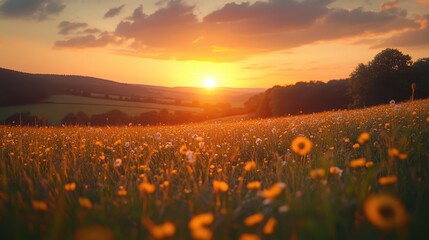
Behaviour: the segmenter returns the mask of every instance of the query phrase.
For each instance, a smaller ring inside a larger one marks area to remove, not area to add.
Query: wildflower
[[[34,209],[38,211],[46,211],[48,210],[48,206],[47,206],[46,202],[43,201],[33,200],[31,202]]]
[[[345,138],[344,141],[345,143],[349,143],[350,142],[350,138]]]
[[[359,147],[361,146],[357,143],[353,145],[352,148],[355,149],[361,148]]]
[[[174,224],[170,222],[166,222],[157,226],[152,224],[149,230],[150,234],[156,239],[163,239],[168,238],[174,236],[176,229]]]
[[[390,148],[389,147],[388,152],[389,159],[393,159],[391,160],[395,159],[395,157],[399,156],[399,150],[395,148]]]
[[[349,167],[352,168],[358,168],[363,167],[365,166],[366,160],[365,158],[357,158],[359,159],[355,159],[351,161],[350,160]]]
[[[155,190],[156,189],[155,185],[150,183],[146,181],[145,181],[141,183],[140,183],[138,187],[140,192],[143,194],[152,194]]]
[[[228,184],[226,182],[222,181],[220,181],[214,180],[213,183],[214,192],[217,193],[222,192],[226,192],[228,189]]]
[[[258,138],[255,140],[255,144],[258,145],[260,145],[262,143],[262,139]]]
[[[407,223],[408,219],[408,215],[405,208],[401,202],[396,198],[390,195],[384,194],[375,194],[369,196],[365,201],[363,209],[366,216],[371,223],[377,227],[382,230],[389,230],[402,227]]]
[[[329,170],[329,172],[333,175],[335,175],[342,176],[343,170],[338,167],[334,166],[331,166]]]
[[[64,186],[66,191],[70,191],[70,192],[75,190],[76,189],[76,185],[73,181],[72,183],[65,184],[65,186]]]
[[[263,233],[269,235],[273,233],[274,231],[274,229],[277,223],[276,219],[273,217],[271,217],[266,223],[263,229]]]
[[[198,143],[199,147],[200,148],[204,148],[205,144],[205,142],[200,142]]]
[[[120,139],[114,142],[114,146],[118,146],[122,144],[122,141]]]
[[[259,190],[261,186],[261,183],[258,181],[251,181],[253,182],[249,182],[247,185],[247,189],[252,190]]]
[[[213,220],[214,222],[214,217],[212,213],[204,213],[192,217],[192,218],[188,224],[188,227],[192,230],[193,230],[205,227],[206,226],[212,224]]]
[[[428,118],[427,116],[426,121],[429,122],[429,117]]]
[[[358,140],[357,140],[360,145],[361,143],[361,145],[367,142],[370,138],[370,137],[369,133],[365,132],[363,132],[358,138]]]
[[[195,159],[194,158],[194,154],[193,152],[188,150],[186,153],[186,157],[188,158],[189,163],[192,163],[190,164],[194,163]]]
[[[256,169],[256,162],[254,161],[250,161],[246,163],[244,169],[246,171],[251,171],[252,169]]]
[[[313,144],[308,138],[299,136],[300,137],[297,137],[292,141],[291,146],[292,150],[300,155],[304,156],[310,152],[313,146]]]
[[[201,142],[205,139],[203,137],[199,136],[197,138],[196,136],[196,140],[199,142]]]
[[[186,155],[187,151],[187,149],[186,145],[182,145],[179,150],[180,153],[184,155]]]
[[[212,239],[213,234],[211,230],[206,228],[199,228],[191,230],[191,235],[193,239],[202,240],[208,240]]]
[[[319,179],[324,178],[326,174],[324,169],[322,168],[317,168],[319,169],[314,169],[310,171],[310,177],[313,179]]]
[[[122,160],[118,158],[119,159],[116,159],[114,163],[114,167],[116,167],[117,168],[121,166],[122,162]]]
[[[126,189],[122,186],[120,186],[118,192],[117,190],[117,195],[120,196],[126,196],[127,194],[127,193]]]
[[[267,189],[266,189],[262,192],[262,196],[267,199],[273,199],[279,196],[281,193],[284,187],[285,186],[281,183],[275,183],[271,188]]]
[[[155,135],[155,139],[158,140],[160,140],[162,135],[160,132],[157,132]]]
[[[76,230],[75,235],[75,239],[80,240],[100,239],[105,240],[112,240],[116,237],[115,236],[114,232],[110,229],[106,227],[104,227],[100,225],[93,225],[95,226],[83,227],[82,227]]]
[[[400,160],[406,160],[408,158],[408,154],[404,153],[400,153],[398,157]]]
[[[260,213],[256,213],[256,214],[251,215],[246,218],[245,217],[244,224],[249,227],[256,225],[257,224],[258,224],[263,221],[264,217],[264,215]]]
[[[100,141],[96,141],[95,145],[99,147],[103,147],[103,143]]]
[[[78,201],[81,207],[88,209],[91,209],[92,208],[92,204],[90,200],[87,198],[79,197]]]
[[[244,233],[245,234],[241,234],[239,238],[239,240],[260,240],[260,237],[258,235],[254,234]]]
[[[374,164],[374,162],[373,161],[369,161],[365,163],[365,167],[368,168],[373,166]]]
[[[392,105],[396,104],[395,103],[395,100],[391,99],[393,100],[390,100],[389,104]]]
[[[381,177],[378,179],[378,183],[381,185],[388,185],[396,183],[398,180],[397,176],[387,176],[385,177]]]

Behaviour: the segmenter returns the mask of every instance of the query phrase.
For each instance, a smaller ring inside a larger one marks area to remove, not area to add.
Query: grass
[[[85,113],[89,116],[96,114],[105,113],[112,110],[119,110],[131,116],[137,116],[144,112],[157,111],[165,109],[171,112],[179,111],[196,112],[202,112],[201,108],[171,105],[150,103],[129,102],[125,101],[92,98],[68,95],[55,95],[50,97],[43,102],[42,103],[16,106],[0,107],[0,119],[6,119],[10,116],[16,113],[29,112],[33,115],[38,116],[46,117],[51,125],[60,125],[61,121],[67,114],[81,111]]]
[[[319,239],[428,239],[429,215],[429,99],[410,103],[382,106],[360,110],[332,112],[275,119],[153,127],[107,127],[103,128],[83,127],[52,128],[0,127],[0,232],[5,239],[90,239],[91,234],[98,239],[210,239]],[[294,139],[303,139],[301,143],[293,143],[302,156],[293,151],[291,145]],[[363,157],[362,163],[352,161]]]

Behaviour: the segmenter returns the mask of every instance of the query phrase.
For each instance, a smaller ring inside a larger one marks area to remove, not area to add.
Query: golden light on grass
[[[375,194],[369,196],[366,200],[364,204],[364,212],[367,218],[373,225],[382,230],[390,230],[398,228],[405,226],[408,220],[408,214],[404,206],[401,201],[394,197],[390,195],[384,194]]]
[[[297,137],[292,141],[291,146],[292,150],[300,155],[304,156],[310,152],[313,146],[313,144],[309,139],[305,137],[300,136],[298,137]]]

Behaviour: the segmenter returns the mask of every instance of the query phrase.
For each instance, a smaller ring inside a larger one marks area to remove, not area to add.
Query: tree
[[[360,63],[350,76],[351,82],[350,93],[353,99],[353,106],[366,106],[386,103],[393,99],[396,100],[403,100],[408,99],[411,93],[410,87],[411,81],[410,77],[412,63],[410,55],[405,55],[397,49],[393,49],[387,48],[376,55],[373,60],[366,65]]]
[[[416,85],[415,98],[425,98],[429,97],[429,58],[422,58],[424,59],[420,59],[413,64],[412,69],[412,79],[411,79]]]

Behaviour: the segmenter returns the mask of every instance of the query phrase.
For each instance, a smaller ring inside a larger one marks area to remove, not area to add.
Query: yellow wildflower
[[[269,218],[269,219],[265,225],[263,229],[264,234],[265,234],[269,235],[273,233],[276,225],[277,223],[276,219],[273,217]]]
[[[201,228],[206,226],[212,224],[214,217],[212,213],[204,213],[192,217],[192,218],[188,224],[188,227],[192,230]]]
[[[258,235],[254,234],[244,233],[245,234],[241,234],[239,238],[239,240],[260,240],[260,237]]]
[[[310,171],[310,177],[313,179],[320,179],[325,177],[326,173],[324,169],[322,168],[317,168],[319,169],[314,169]]]
[[[244,224],[249,227],[258,224],[263,221],[264,217],[264,215],[260,213],[256,213],[256,214],[251,215],[246,218],[245,217]]]
[[[87,209],[91,209],[92,208],[92,204],[90,200],[87,198],[79,197],[78,201],[79,201],[80,206]]]
[[[72,183],[65,184],[65,190],[68,191],[74,191],[76,189],[76,185],[73,181]]]
[[[252,190],[259,190],[261,186],[261,183],[258,181],[251,181],[253,182],[249,182],[247,185],[247,189]]]
[[[385,177],[381,177],[378,179],[378,183],[381,185],[388,185],[396,183],[398,180],[397,176],[387,176]]]
[[[213,188],[215,193],[224,192],[226,192],[228,189],[229,188],[227,183],[223,181],[219,181],[215,180],[213,182]]]
[[[364,158],[357,158],[359,159],[355,159],[351,161],[350,160],[349,166],[352,168],[357,168],[364,167],[366,162],[366,159]]]
[[[46,202],[43,201],[33,200],[31,202],[34,209],[38,211],[46,211],[48,210],[48,206],[47,206]]]
[[[382,230],[389,230],[402,227],[407,223],[408,219],[408,215],[405,208],[401,202],[396,198],[390,195],[384,194],[375,194],[368,197],[364,204],[364,212],[366,216],[371,223],[377,227]]]
[[[263,197],[267,199],[273,199],[279,196],[281,193],[283,189],[283,187],[282,183],[275,183],[271,188],[267,189],[265,189],[262,193]]]
[[[141,183],[140,183],[138,187],[140,192],[143,194],[144,193],[148,194],[152,194],[155,190],[156,189],[155,185],[145,181]]]
[[[370,138],[370,134],[368,132],[365,132],[361,133],[357,140],[360,145],[361,143],[361,145],[367,142]]]
[[[313,146],[313,144],[308,138],[299,136],[300,137],[297,137],[292,141],[291,146],[292,150],[300,155],[304,156],[310,152]]]
[[[244,166],[245,171],[251,171],[252,169],[256,169],[256,162],[254,161],[250,161],[246,163],[245,168]]]

